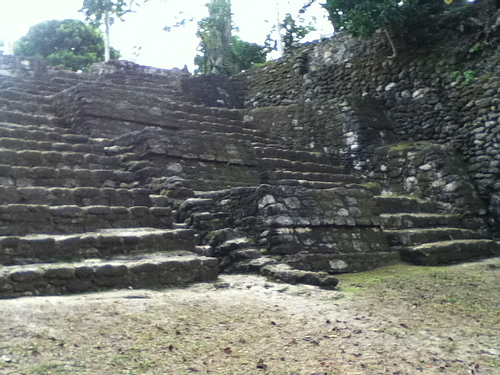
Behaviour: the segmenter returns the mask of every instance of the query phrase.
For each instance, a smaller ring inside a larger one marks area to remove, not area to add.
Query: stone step
[[[242,141],[254,142],[258,142],[263,143],[268,141],[268,139],[264,137],[249,134],[239,133],[228,133],[224,132],[206,131],[200,131],[199,134],[206,135],[213,137],[229,138],[233,138]],[[248,146],[251,147],[251,143],[249,143]]]
[[[286,159],[276,158],[262,158],[258,160],[258,167],[261,169],[265,169],[276,170],[278,169],[295,171],[300,172],[314,172],[319,173],[342,174],[345,172],[345,168],[341,167],[334,166],[330,164],[325,164],[309,162],[291,161]]]
[[[254,151],[259,158],[280,159],[284,159],[292,161],[306,162],[310,163],[327,164],[331,165],[333,161],[331,157],[326,154],[315,152],[299,151],[284,149],[278,146],[274,147],[266,146],[260,145],[262,146],[254,146]]]
[[[39,80],[32,77],[25,77],[0,76],[0,88],[5,89],[13,89],[20,92],[36,95],[51,96],[79,83],[83,81],[80,80],[63,80],[53,77],[56,79],[49,79]]]
[[[398,247],[399,246],[413,246],[435,242],[455,240],[476,239],[480,239],[484,238],[484,234],[479,231],[475,230],[459,228],[439,227],[437,228],[409,229],[389,230],[384,231],[387,236],[388,243],[392,246]]]
[[[50,97],[70,87],[63,85],[52,85],[48,83],[38,83],[35,81],[31,82],[27,80],[25,81],[17,81],[9,80],[7,81],[0,81],[0,88],[7,89],[5,88],[16,90],[16,91],[32,95]]]
[[[0,159],[2,164],[20,166],[33,168],[34,167],[69,168],[92,169],[113,169],[121,167],[121,158],[118,156],[108,156],[89,153],[76,152],[56,151],[22,150],[19,151],[10,149],[0,148]]]
[[[19,101],[28,102],[33,102],[48,105],[52,105],[52,98],[50,97],[39,95],[26,93],[21,91],[16,90],[14,87],[9,87],[4,89],[0,89],[0,97],[2,98]]]
[[[264,183],[269,181],[286,180],[286,179],[293,180],[319,181],[328,182],[355,183],[362,183],[362,178],[357,176],[344,174],[321,173],[311,172],[302,172],[279,170],[277,171],[266,171],[262,173],[261,178]]]
[[[40,187],[44,186],[49,187],[106,187],[110,188],[125,187],[136,187],[136,173],[124,171],[108,169],[76,169],[44,167],[23,167],[0,164],[0,185],[20,187]]]
[[[184,251],[194,252],[195,248],[194,243],[194,231],[187,229],[161,229],[144,227],[136,228],[127,228],[105,229],[83,233],[73,233],[64,235],[58,234],[32,234],[34,235],[0,237],[0,264],[5,265],[40,263],[49,262],[72,261],[91,258],[102,259],[109,259],[118,255],[157,252]]]
[[[0,268],[0,298],[38,295],[53,295],[99,291],[114,288],[155,288],[178,285],[183,285],[193,282],[205,282],[217,280],[218,274],[218,265],[217,259],[190,255],[145,254],[139,257],[131,256],[113,260],[96,260],[71,263],[43,264],[35,266],[12,266]]]
[[[52,101],[52,97],[49,97],[41,95],[31,94],[17,90],[14,88],[4,89],[0,90],[0,97],[6,99],[20,101],[30,103],[35,103],[43,105],[47,105],[52,106],[53,102]]]
[[[433,227],[462,227],[461,215],[445,214],[412,213],[398,213],[396,214],[381,214],[380,216],[382,228],[385,230],[396,229],[420,228]]]
[[[341,250],[334,252],[299,252],[298,254],[286,255],[280,260],[296,269],[318,271],[324,271],[330,274],[335,274],[367,271],[393,264],[401,263],[400,255],[398,251],[374,251],[366,252],[361,249],[350,252],[345,252]],[[332,243],[332,247],[338,247],[337,243]]]
[[[232,116],[227,117],[223,116],[228,114],[223,109],[198,106],[188,103],[177,102],[169,101],[165,106],[170,110],[169,115],[179,120],[179,123],[193,121],[199,123],[207,122],[206,123],[228,126],[260,133],[261,131],[255,127],[253,123],[249,122],[246,122],[239,118],[235,118]]]
[[[431,201],[423,200],[414,197],[394,196],[375,196],[376,201],[380,207],[381,212],[390,214],[395,213],[439,213],[439,210],[435,203]]]
[[[123,206],[127,207],[134,206],[142,206],[153,207],[153,202],[149,195],[153,192],[148,189],[121,189],[85,187],[68,188],[60,187],[26,187],[4,186],[0,186],[0,205],[13,204],[37,204],[55,206],[66,205],[89,206]]]
[[[337,188],[360,189],[364,189],[372,191],[372,189],[367,187],[365,184],[348,183],[340,182],[330,182],[318,181],[296,180],[278,180],[274,181],[269,181],[268,184],[271,185],[296,186],[304,187],[311,189],[333,189]]]
[[[500,245],[494,241],[486,239],[471,239],[467,240],[456,240],[428,243],[417,246],[408,247],[400,250],[400,253],[403,260],[417,265],[428,266],[435,266],[457,262],[474,260],[486,257],[500,256]]]
[[[226,228],[228,224],[227,221],[229,214],[228,212],[214,212],[202,211],[198,212],[193,210],[186,216],[178,215],[177,217],[184,220],[186,224],[195,229],[199,231],[205,232],[209,231],[209,232]]]
[[[338,285],[339,280],[333,276],[330,275],[326,272],[318,272],[301,270],[295,269],[285,264],[268,264],[270,265],[263,266],[261,272],[263,275],[279,281],[292,284],[296,284],[298,283],[318,286],[329,289],[333,289]]]
[[[45,141],[29,140],[18,138],[0,137],[0,150],[1,148],[19,151],[23,150],[44,151],[70,152],[75,153],[82,153],[89,154],[87,153],[97,154],[102,156],[106,156],[103,147],[95,144],[79,143],[69,143],[49,141]],[[3,131],[0,128],[0,133]]]
[[[160,87],[163,91],[167,89],[178,95],[181,93],[179,89],[179,77],[165,76],[154,74],[134,72],[134,75],[127,74],[123,74],[123,72],[107,72],[99,77],[99,83],[108,86],[112,86],[123,89],[134,88],[138,88],[142,91],[149,92]],[[185,76],[189,75],[187,72]]]
[[[99,229],[116,228],[149,227],[168,228],[172,226],[173,221],[171,208],[163,207],[130,206],[132,207],[99,205],[82,207],[75,205],[65,205],[57,206],[26,204],[9,204],[0,206],[0,236],[11,236],[41,233],[52,233],[57,234],[80,233]]]
[[[20,112],[6,110],[0,109],[0,122],[5,122],[24,125],[48,125],[54,127],[59,126],[63,127],[64,125],[63,119],[56,117],[45,115],[44,116],[38,115],[28,114]]]
[[[131,146],[124,147],[122,146],[114,145],[112,146],[104,147],[104,153],[109,156],[122,155],[127,155],[133,153],[134,148]],[[126,159],[123,160],[126,161]]]
[[[202,131],[207,131],[223,133],[232,133],[241,134],[249,136],[254,136],[256,140],[265,139],[263,132],[255,129],[243,127],[241,122],[240,124],[233,120],[231,124],[226,123],[229,121],[221,121],[224,119],[213,118],[213,116],[197,116],[200,118],[190,118],[196,116],[191,116],[186,119],[181,119],[176,122],[176,126],[180,129],[192,129]],[[173,113],[174,117],[177,113]]]
[[[81,134],[77,134],[71,129],[59,127],[52,127],[45,125],[28,125],[16,124],[5,122],[0,122],[0,136],[10,138],[18,138],[42,141],[51,141],[69,143],[86,143],[91,141],[89,137]]]
[[[55,108],[51,105],[34,102],[26,101],[22,101],[11,99],[7,99],[0,96],[0,109],[5,110],[25,113],[44,116],[55,116]]]

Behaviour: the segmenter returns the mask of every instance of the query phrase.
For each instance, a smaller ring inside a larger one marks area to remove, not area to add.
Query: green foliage
[[[232,74],[238,73],[243,70],[246,70],[256,64],[262,64],[266,62],[266,56],[268,52],[265,48],[255,43],[250,43],[242,40],[237,36],[232,36],[232,46],[231,46],[233,65],[233,70]]]
[[[282,25],[285,30],[285,34],[283,37],[284,47],[285,53],[289,52],[293,49],[297,47],[301,40],[309,33],[314,30],[314,27],[310,25],[304,25],[303,19],[299,19],[298,22],[294,19],[290,13],[287,13],[282,23]]]
[[[226,0],[221,0],[217,1],[212,1],[208,6],[210,15],[199,22],[198,27],[197,35],[200,39],[200,44],[198,50],[201,54],[197,55],[194,60],[195,63],[198,67],[195,72],[204,74],[211,73],[219,73],[231,75],[250,68],[255,63],[262,63],[266,61],[266,49],[254,43],[249,43],[242,40],[236,36],[231,36],[231,28],[232,30],[230,2]]]
[[[345,30],[356,37],[365,38],[372,36],[378,30],[384,28],[393,32],[394,36],[407,42],[409,41],[418,42],[423,38],[423,32],[430,22],[430,16],[439,12],[445,7],[444,3],[436,0],[328,0],[324,6],[328,12],[332,23],[337,30]]]
[[[91,22],[95,25],[98,26],[106,15],[106,14],[113,15],[121,19],[124,15],[132,11],[132,5],[138,5],[137,1],[117,0],[84,0],[82,8],[81,7],[80,12],[84,13],[87,21]]]
[[[454,72],[450,74],[450,78],[455,79],[457,83],[461,81],[463,85],[466,85],[472,82],[477,76],[477,72],[473,70],[467,70],[462,73],[462,74],[458,71],[454,71]]]
[[[474,46],[469,49],[469,53],[472,54],[482,51],[485,47],[482,43],[479,42],[474,45]]]
[[[56,20],[46,21],[33,26],[29,30],[26,36],[15,42],[14,47],[14,55],[31,56],[47,60],[50,65],[59,66],[72,70],[79,70],[87,68],[94,63],[103,60],[104,52],[104,44],[102,34],[99,30],[78,20],[66,19],[68,20]],[[119,53],[113,49],[112,53],[116,59],[119,57]]]
[[[230,75],[236,74],[242,71],[250,68],[255,65],[261,65],[265,63],[268,51],[266,48],[255,43],[250,43],[242,40],[237,36],[232,36],[232,41],[229,52],[229,57],[224,73]],[[196,73],[206,74],[212,72],[212,66],[206,56],[202,43],[200,43],[199,51],[203,55],[197,55],[194,60],[195,63],[198,67],[195,72]]]
[[[463,75],[465,79],[466,80],[462,83],[464,84],[468,84],[473,81],[476,76],[477,76],[477,72],[473,70],[468,70],[464,72]]]

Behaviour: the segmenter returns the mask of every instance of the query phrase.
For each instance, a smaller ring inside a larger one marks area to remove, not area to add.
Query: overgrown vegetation
[[[418,45],[433,39],[434,30],[436,26],[436,19],[445,13],[455,10],[464,13],[467,9],[475,6],[476,4],[458,1],[412,0],[327,0],[324,6],[328,12],[332,23],[337,30],[345,30],[355,37],[366,38],[373,36],[377,32],[384,32],[393,50],[393,58],[397,53],[397,45]],[[474,51],[478,51],[481,47],[479,43],[474,47]]]

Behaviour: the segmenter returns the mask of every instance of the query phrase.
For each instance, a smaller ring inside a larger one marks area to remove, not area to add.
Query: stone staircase
[[[217,279],[218,272],[256,272],[288,282],[301,282],[334,288],[338,280],[330,274],[361,271],[406,260],[418,264],[439,264],[497,254],[498,245],[490,239],[483,219],[463,217],[440,211],[434,203],[399,197],[376,197],[381,188],[352,172],[329,155],[287,148],[273,141],[245,116],[245,111],[193,104],[182,90],[180,73],[164,71],[151,73],[127,68],[125,72],[113,70],[101,75],[82,75],[61,71],[36,77],[0,75],[0,297],[84,292],[116,287],[154,287]]]
[[[52,95],[72,85],[78,80],[62,79],[63,83],[57,84],[1,77],[0,86],[0,297],[84,292],[120,287],[155,287],[216,279],[218,274],[217,260],[196,256],[193,230],[176,227],[173,223],[172,207],[165,206],[165,200],[156,198],[153,191],[143,188],[135,172],[127,170],[126,159],[133,159],[130,153],[125,156],[116,152],[109,140],[94,138],[63,127],[64,121],[56,115],[56,110],[52,105]]]
[[[466,217],[456,214],[444,212],[434,202],[422,200],[410,197],[396,196],[379,196],[375,197],[381,208],[381,221],[382,227],[387,236],[389,244],[394,251],[398,251],[401,255],[402,260],[419,265],[432,266],[493,256],[500,254],[500,247],[495,241],[491,240],[491,235],[483,218],[479,217]]]

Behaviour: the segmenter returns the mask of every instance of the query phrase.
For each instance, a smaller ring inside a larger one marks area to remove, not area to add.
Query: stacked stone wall
[[[363,43],[350,41],[347,37],[341,36],[305,47],[295,55],[234,77],[233,81],[250,114],[258,118],[260,112],[266,112],[267,122],[263,125],[271,129],[275,138],[311,151],[326,151],[344,158],[352,166],[370,172],[375,164],[369,160],[375,147],[397,142],[432,141],[451,146],[462,155],[468,166],[468,172],[482,197],[489,201],[489,211],[499,218],[500,188],[500,64],[500,57],[494,44],[479,43],[476,49],[466,45],[459,49],[425,50],[402,54],[394,59],[389,59],[387,49],[380,39]],[[378,112],[381,119],[370,123],[371,113]],[[287,114],[276,121],[272,115],[273,111]],[[371,103],[376,100],[380,106],[369,108],[363,101]],[[464,44],[477,42],[464,36]],[[382,122],[384,131],[379,131],[378,127]],[[331,145],[337,151],[329,151]]]

